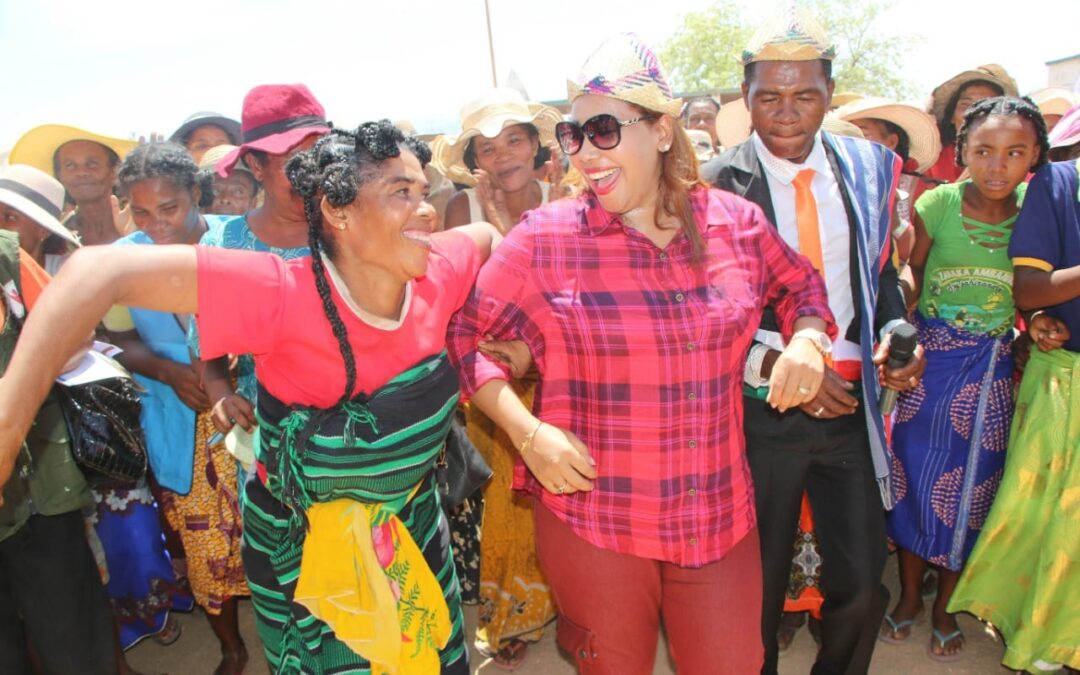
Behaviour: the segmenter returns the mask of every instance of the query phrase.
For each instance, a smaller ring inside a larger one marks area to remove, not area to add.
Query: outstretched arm
[[[88,247],[76,252],[42,295],[22,329],[19,341],[6,372],[0,380],[0,485],[6,482],[24,438],[41,404],[68,357],[75,352],[112,305],[118,304],[172,312],[193,313],[197,311],[197,267],[195,246],[156,246],[147,247]]]

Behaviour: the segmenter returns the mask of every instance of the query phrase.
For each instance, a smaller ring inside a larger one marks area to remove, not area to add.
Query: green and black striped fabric
[[[266,468],[266,484],[253,471],[245,487],[243,560],[257,617],[257,625],[269,664],[275,673],[336,674],[371,672],[369,663],[335,638],[330,628],[292,600],[299,573],[306,523],[303,512],[311,503],[347,498],[369,503],[381,503],[403,522],[425,557],[443,591],[453,623],[452,637],[440,654],[442,673],[468,675],[468,655],[465,645],[458,583],[449,549],[449,532],[442,515],[432,470],[447,434],[460,395],[457,377],[444,352],[426,359],[399,375],[370,396],[360,396],[332,410],[285,406],[260,386],[258,397],[259,439],[257,455]]]

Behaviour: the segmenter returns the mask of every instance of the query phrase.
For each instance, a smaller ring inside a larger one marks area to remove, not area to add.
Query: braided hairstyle
[[[308,239],[316,288],[345,364],[346,386],[338,405],[350,400],[357,381],[356,361],[348,340],[347,330],[332,299],[321,255],[323,251],[332,260],[335,256],[333,245],[323,235],[324,224],[320,205],[323,196],[331,206],[339,208],[353,203],[358,196],[360,187],[380,173],[380,165],[386,160],[400,156],[403,148],[413,153],[424,167],[431,160],[431,152],[427,145],[413,136],[407,136],[387,119],[362,124],[354,131],[334,129],[318,140],[312,148],[295,154],[286,164],[285,173],[293,187],[303,199],[305,215],[308,222]]]
[[[212,204],[214,196],[213,179],[212,175],[204,175],[183,147],[173,142],[153,142],[140,145],[127,155],[118,173],[118,184],[122,195],[128,195],[133,185],[144,180],[156,178],[169,181],[173,186],[193,194],[196,187],[200,190],[199,202],[196,206],[204,209],[204,203]]]
[[[962,125],[956,139],[956,164],[961,167],[965,166],[963,159],[963,152],[972,128],[990,116],[1017,116],[1028,120],[1033,126],[1036,136],[1036,144],[1039,149],[1038,159],[1031,168],[1032,172],[1046,164],[1048,160],[1049,147],[1048,132],[1045,121],[1036,104],[1028,97],[997,96],[979,101],[966,111]]]

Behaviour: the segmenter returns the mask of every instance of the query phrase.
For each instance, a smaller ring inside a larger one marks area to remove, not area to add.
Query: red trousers
[[[583,540],[539,502],[534,506],[537,554],[559,609],[557,636],[559,645],[573,657],[582,675],[647,675],[653,672],[661,618],[664,625],[671,654],[680,675],[746,675],[759,673],[763,660],[761,632],[762,576],[758,535],[756,527],[721,560],[696,569],[601,549]]]

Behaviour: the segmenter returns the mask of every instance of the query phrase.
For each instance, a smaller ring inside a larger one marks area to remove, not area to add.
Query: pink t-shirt
[[[197,246],[200,311],[197,316],[202,356],[208,359],[231,353],[253,353],[257,378],[272,395],[285,403],[328,408],[338,401],[345,387],[344,362],[316,289],[310,257],[285,261],[271,254]],[[424,358],[443,351],[449,318],[467,299],[482,261],[474,242],[464,233],[450,231],[434,235],[426,275],[410,282],[407,308],[398,327],[375,327],[358,316],[329,280],[332,298],[347,329],[357,369],[357,392],[370,393]]]

